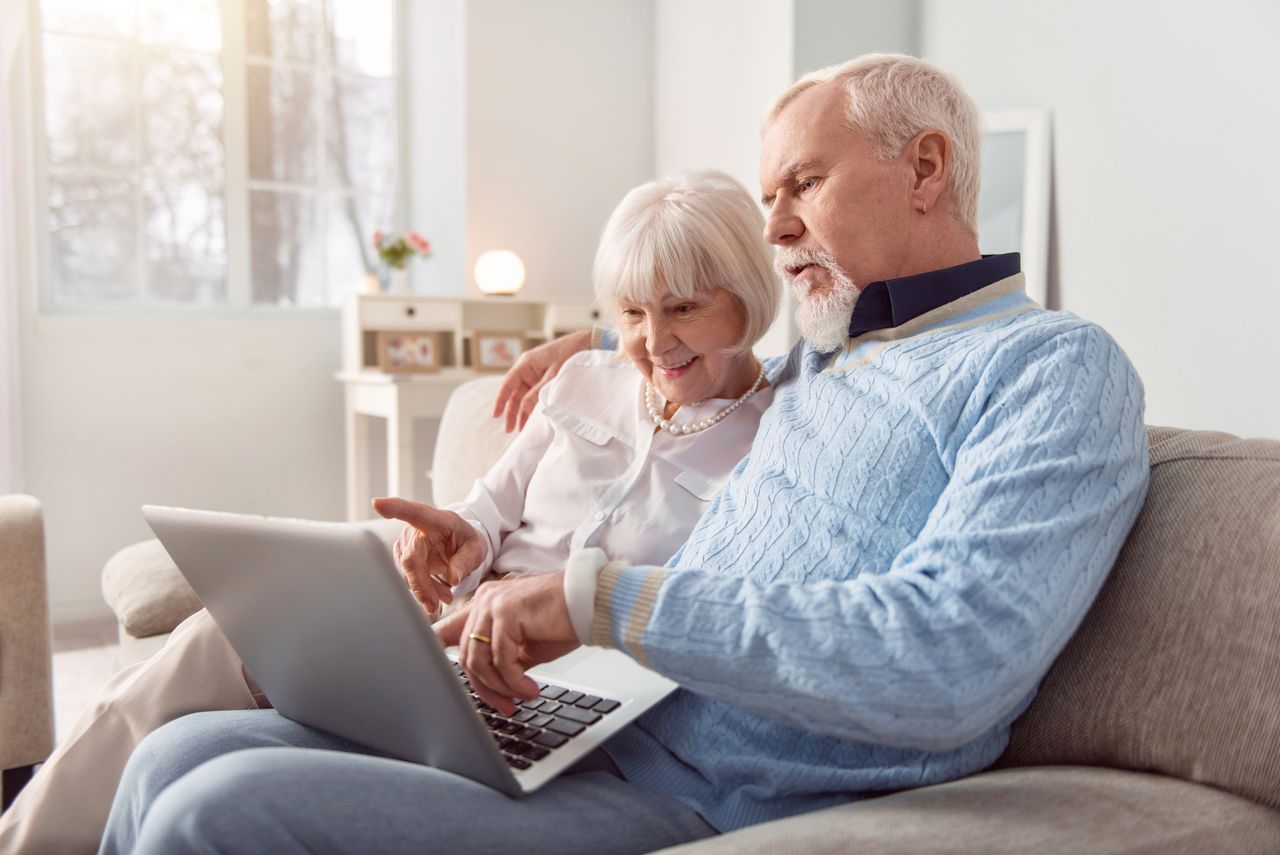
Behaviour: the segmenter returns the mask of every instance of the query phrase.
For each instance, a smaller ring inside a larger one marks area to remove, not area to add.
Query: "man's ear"
[[[935,207],[943,192],[953,155],[952,144],[946,133],[939,128],[930,128],[922,131],[909,142],[905,151],[914,174],[912,190],[912,206],[922,214]]]

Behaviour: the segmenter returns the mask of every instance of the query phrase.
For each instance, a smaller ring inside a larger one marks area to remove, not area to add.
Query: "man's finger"
[[[463,630],[470,613],[472,606],[468,605],[434,623],[433,627],[442,644],[447,647],[460,645]]]
[[[471,672],[467,672],[473,689],[484,703],[488,704],[509,717],[515,710],[515,703],[513,697],[501,695],[488,687]]]
[[[502,623],[495,621],[493,628],[493,662],[501,682],[494,688],[505,692],[509,692],[512,696],[531,699],[537,696],[539,691],[536,683],[527,676],[520,660],[520,644],[511,639]]]
[[[516,428],[522,402],[527,396],[530,385],[523,381],[518,389],[514,389],[505,403],[504,420],[504,432],[510,433]]]
[[[521,397],[527,384],[519,374],[513,370],[504,380],[499,390],[493,412],[493,417],[497,418],[507,409],[510,401],[517,400]]]
[[[519,429],[523,430],[530,416],[538,401],[539,394],[542,387],[547,381],[548,378],[541,381],[530,389],[521,400],[517,409]]]

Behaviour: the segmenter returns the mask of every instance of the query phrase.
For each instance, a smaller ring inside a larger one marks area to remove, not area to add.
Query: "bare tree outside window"
[[[54,306],[335,306],[377,265],[367,245],[373,229],[399,225],[398,110],[394,0],[249,0],[224,5],[214,0],[41,0],[50,276],[47,302]],[[248,269],[249,283],[229,282],[234,270]],[[227,9],[243,9],[243,19],[227,20]]]

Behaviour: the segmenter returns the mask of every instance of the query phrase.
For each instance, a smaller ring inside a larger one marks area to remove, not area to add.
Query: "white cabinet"
[[[371,517],[370,432],[381,419],[387,440],[387,494],[430,501],[415,488],[418,477],[429,461],[415,458],[415,422],[439,418],[451,393],[460,384],[478,375],[471,365],[471,338],[475,331],[520,333],[531,345],[574,330],[590,327],[597,319],[593,309],[587,304],[552,303],[515,297],[444,298],[407,295],[351,295],[343,308],[343,369],[336,375],[345,388],[347,515],[351,521]],[[378,332],[435,333],[438,369],[428,373],[391,373],[378,370],[378,336]]]

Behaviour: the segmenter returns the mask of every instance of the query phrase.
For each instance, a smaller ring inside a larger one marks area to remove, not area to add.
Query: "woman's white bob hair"
[[[748,351],[770,327],[779,309],[780,286],[772,265],[772,252],[763,239],[764,219],[758,205],[742,185],[728,175],[714,171],[698,171],[648,182],[628,192],[605,224],[594,262],[593,279],[598,308],[616,325],[619,301],[647,303],[666,291],[679,298],[691,298],[695,292],[722,287],[737,299],[745,311],[745,331],[734,351]]]

